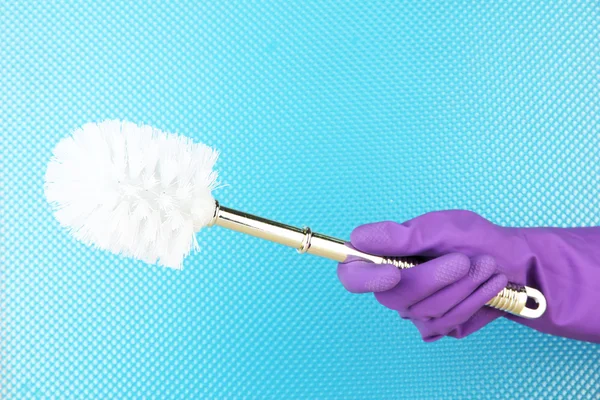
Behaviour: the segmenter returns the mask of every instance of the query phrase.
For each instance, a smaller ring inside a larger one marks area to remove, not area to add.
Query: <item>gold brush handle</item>
[[[295,248],[301,253],[309,253],[341,262],[345,261],[350,257],[363,259],[378,264],[392,264],[401,269],[412,268],[420,263],[415,259],[407,257],[382,257],[361,252],[346,246],[344,241],[313,232],[308,228],[301,229],[221,206],[217,201],[215,214],[210,225],[216,225]],[[511,283],[485,305],[514,314],[525,318],[532,319],[540,317],[546,311],[546,299],[540,291],[529,287]],[[528,308],[527,303],[530,298],[537,306],[536,308]]]

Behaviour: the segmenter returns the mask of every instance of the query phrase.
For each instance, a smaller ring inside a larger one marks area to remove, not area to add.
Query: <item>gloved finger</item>
[[[453,284],[444,288],[436,293],[413,305],[409,309],[402,317],[416,319],[438,318],[442,316],[461,302],[474,292],[478,287],[489,279],[496,272],[497,266],[493,257],[485,255],[472,258],[470,267],[467,276]]]
[[[455,328],[445,335],[441,334],[431,333],[429,330],[427,321],[421,321],[417,320],[413,321],[415,325],[421,333],[422,337],[425,342],[433,342],[447,336],[458,338],[463,338],[481,329],[494,320],[504,315],[502,311],[487,307],[483,307],[474,314],[469,320]]]
[[[483,307],[478,311],[468,320],[449,333],[448,336],[451,336],[455,338],[463,338],[481,329],[489,323],[505,314],[505,312],[493,308],[487,307]]]
[[[476,313],[508,283],[506,276],[501,274],[496,274],[481,286],[470,296],[442,317],[428,320],[413,320],[413,321],[421,333],[424,340],[429,341],[437,340],[441,336],[445,336],[473,317]],[[472,327],[477,327],[478,323],[474,323]]]
[[[357,227],[351,234],[351,244],[357,249],[366,253],[390,256],[420,255],[433,257],[453,252],[461,252],[470,255],[485,252],[491,252],[491,248],[487,251],[495,239],[491,237],[496,231],[493,224],[477,214],[469,211],[459,210],[450,210],[427,213],[401,224],[389,221],[368,224]]]
[[[462,254],[456,253],[442,256],[409,269],[402,270],[402,279],[399,284],[390,290],[381,292],[376,294],[376,298],[380,303],[389,308],[400,311],[406,310],[411,306],[444,288],[460,280],[467,275],[470,267],[470,259]]]
[[[388,290],[396,286],[401,279],[401,270],[392,265],[382,264],[376,264],[364,261],[351,261],[353,262],[342,263],[338,264],[337,274],[340,281],[347,290],[354,293],[378,292]]]

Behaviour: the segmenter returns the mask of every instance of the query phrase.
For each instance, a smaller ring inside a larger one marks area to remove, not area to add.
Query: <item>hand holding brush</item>
[[[585,228],[567,229],[546,228],[528,229],[499,227],[472,213],[456,211],[427,214],[405,224],[383,223],[364,226],[354,231],[350,243],[313,232],[309,228],[300,229],[221,206],[216,202],[211,193],[217,184],[217,175],[213,168],[219,154],[209,147],[181,136],[165,133],[151,127],[118,121],[106,121],[99,124],[87,124],[59,142],[47,170],[45,192],[55,209],[55,217],[79,240],[119,254],[180,269],[185,256],[197,246],[195,233],[204,226],[217,225],[296,248],[300,252],[313,254],[339,261],[338,274],[345,287],[354,292],[374,291],[379,301],[415,323],[426,340],[434,340],[445,335],[465,336],[501,315],[511,314],[512,319],[544,332],[591,341],[600,340],[600,319],[589,304],[598,298],[600,252],[590,242],[600,243],[600,231]],[[547,312],[545,295],[550,299]]]

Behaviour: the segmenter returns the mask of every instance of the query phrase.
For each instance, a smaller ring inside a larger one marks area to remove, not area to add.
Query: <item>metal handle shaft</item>
[[[216,225],[295,248],[301,253],[309,253],[341,262],[345,261],[350,257],[360,258],[378,264],[392,264],[402,269],[411,268],[419,264],[415,258],[399,257],[394,258],[377,256],[361,252],[355,249],[348,247],[344,241],[317,233],[313,233],[309,228],[301,229],[221,206],[217,203],[214,217],[210,225]],[[512,314],[531,319],[540,317],[546,311],[546,300],[542,293],[535,289],[525,286],[510,284],[485,305],[508,312]],[[528,308],[527,303],[530,298],[537,304],[537,308]]]

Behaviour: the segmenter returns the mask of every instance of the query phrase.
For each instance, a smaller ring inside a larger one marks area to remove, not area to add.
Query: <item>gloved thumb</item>
[[[397,285],[401,278],[401,270],[392,265],[381,265],[363,261],[350,261],[352,262],[339,263],[337,271],[338,277],[340,281],[347,290],[353,293],[382,292],[390,289]]]
[[[351,245],[359,250],[367,253],[385,256],[399,256],[418,255],[430,257],[435,257],[454,252],[458,252],[470,255],[485,253],[487,248],[494,243],[494,234],[499,227],[473,212],[461,210],[451,210],[433,212],[425,214],[401,224],[389,221],[368,224],[357,227],[351,234]]]

